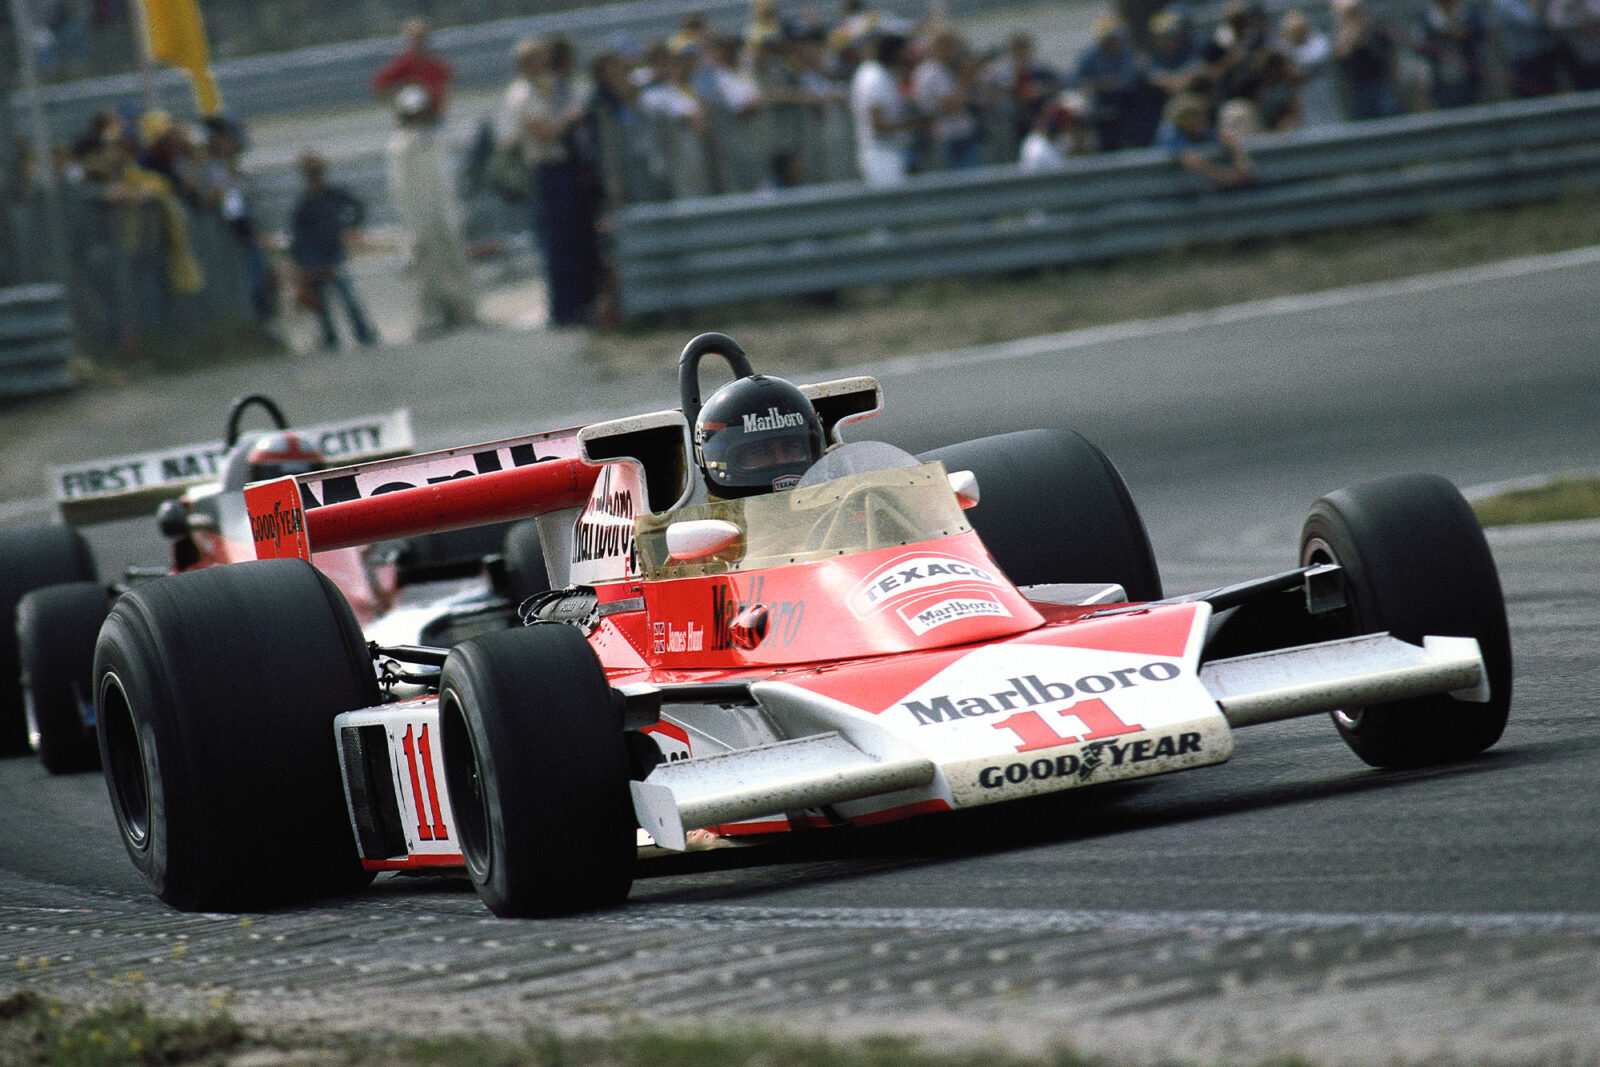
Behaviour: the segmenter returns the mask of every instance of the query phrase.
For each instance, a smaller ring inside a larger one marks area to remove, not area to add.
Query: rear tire
[[[379,692],[369,655],[350,607],[330,580],[302,560],[249,561],[189,572],[134,587],[118,599],[103,626],[94,661],[100,752],[114,812],[131,859],[159,898],[182,910],[236,910],[274,905],[352,890],[371,880],[362,868],[345,803],[333,718],[341,712],[378,704]]]
[[[1469,505],[1449,481],[1432,475],[1403,475],[1344,489],[1326,496],[1314,503],[1301,535],[1301,564],[1335,563],[1344,569],[1347,606],[1333,620],[1341,636],[1385,631],[1414,644],[1427,635],[1472,637],[1478,640],[1488,674],[1490,698],[1487,703],[1465,702],[1439,695],[1335,712],[1332,718],[1348,745],[1363,760],[1376,767],[1416,767],[1464,759],[1487,749],[1499,739],[1507,722],[1512,689],[1512,655],[1501,587],[1491,552]]]
[[[558,915],[622,902],[631,886],[636,849],[636,827],[629,788],[630,766],[621,721],[600,663],[577,628],[556,624],[538,624],[471,639],[451,651],[443,671],[440,702],[445,777],[469,876],[489,909],[502,918]]]
[[[1162,597],[1160,575],[1143,522],[1118,471],[1103,452],[1077,433],[1063,430],[1027,430],[960,443],[920,454],[923,461],[942,460],[949,471],[971,470],[976,476],[981,499],[966,515],[998,564],[1014,584],[1117,582],[1131,601],[1153,601]]]
[[[506,532],[502,546],[502,553],[505,570],[507,599],[517,608],[530,597],[550,590],[550,584],[537,522],[533,519],[514,523]]]
[[[19,651],[14,625],[18,603],[26,593],[55,584],[95,580],[96,574],[93,558],[85,538],[75,529],[61,524],[45,524],[0,530],[0,756],[22,755],[31,752],[20,675]]]
[[[74,582],[35,590],[24,596],[18,606],[16,624],[21,679],[29,731],[40,760],[48,773],[59,775],[99,769],[99,750],[93,722],[93,660],[99,631],[109,609],[112,597],[96,582]]]

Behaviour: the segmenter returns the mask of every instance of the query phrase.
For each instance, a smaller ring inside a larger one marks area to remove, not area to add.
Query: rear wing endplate
[[[580,506],[588,497],[600,470],[580,458],[576,428],[310,473],[247,486],[244,491],[258,558],[309,558],[317,552],[531,517]]]

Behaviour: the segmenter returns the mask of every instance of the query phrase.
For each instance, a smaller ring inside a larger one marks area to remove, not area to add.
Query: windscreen
[[[640,570],[647,579],[681,578],[775,567],[944,538],[970,530],[940,461],[910,467],[870,471],[788,491],[682,508],[668,514],[642,516],[637,520],[636,539]],[[728,549],[711,558],[686,562],[669,559],[665,535],[670,523],[695,519],[717,519],[735,524],[743,535]]]

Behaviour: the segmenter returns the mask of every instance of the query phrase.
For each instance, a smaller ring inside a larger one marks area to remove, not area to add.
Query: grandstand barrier
[[[93,186],[67,186],[60,197],[67,278],[56,277],[53,257],[39,253],[51,245],[42,193],[5,203],[11,241],[22,254],[8,277],[19,284],[15,292],[54,294],[45,302],[38,296],[14,305],[0,303],[0,344],[13,345],[12,330],[29,333],[39,321],[63,327],[40,352],[44,365],[18,355],[16,363],[0,361],[0,396],[14,388],[32,391],[73,384],[66,376],[68,348],[95,364],[110,365],[152,361],[166,365],[208,364],[226,350],[243,346],[264,350],[280,347],[259,317],[252,295],[252,267],[261,265],[235,233],[216,214],[181,205],[181,230],[157,204],[119,205],[108,203]],[[182,240],[198,272],[189,286],[174,287],[170,262]]]
[[[1160,150],[1142,150],[1081,157],[1053,171],[1026,173],[1011,165],[915,176],[889,189],[853,183],[632,206],[611,215],[622,310],[628,316],[925,279],[1079,264],[1204,243],[1286,236],[1557,197],[1564,192],[1600,188],[1600,92],[1503,103],[1258,137],[1248,142],[1257,177],[1245,187],[1221,188],[1184,170]]]
[[[66,287],[59,284],[33,284],[0,288],[0,399],[12,399],[68,390],[75,384],[68,365],[74,350],[70,304]]]

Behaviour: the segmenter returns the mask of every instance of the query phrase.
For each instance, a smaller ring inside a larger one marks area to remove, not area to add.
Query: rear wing
[[[589,496],[600,470],[581,459],[576,428],[394,459],[382,460],[252,484],[243,490],[258,558],[311,558],[312,553],[537,516],[580,506]]]
[[[199,484],[220,479],[228,450],[223,442],[217,441],[46,468],[51,492],[64,522],[77,527],[154,515],[160,504]],[[404,455],[415,447],[409,409],[401,409],[388,414],[367,416],[291,429],[332,461],[344,463]]]
[[[621,462],[635,466],[643,492],[635,498],[655,512],[686,499],[694,480],[688,425],[680,411],[670,410],[576,428],[323,471],[247,486],[244,491],[258,558],[311,557],[312,553],[579,509],[586,504],[605,464]],[[801,387],[815,407],[829,441],[837,444],[841,427],[875,415],[882,407],[881,390],[872,377],[844,378]],[[604,500],[597,505],[595,522],[610,529],[622,518],[630,531],[616,545],[630,544],[634,502],[623,515]],[[582,562],[572,547],[573,532],[541,532],[566,548],[556,555],[564,561]],[[604,570],[629,553],[608,554]]]

